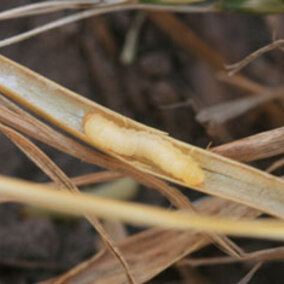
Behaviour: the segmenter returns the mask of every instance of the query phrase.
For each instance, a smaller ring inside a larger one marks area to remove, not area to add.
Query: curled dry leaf
[[[282,154],[284,153],[284,126],[279,128],[257,134],[249,137],[225,144],[211,149],[213,152],[222,154],[224,156],[237,160],[247,162],[266,158]]]
[[[253,168],[225,158],[205,150],[193,146],[174,139],[161,132],[134,121],[86,99],[58,85],[2,56],[0,59],[0,90],[14,99],[75,136],[91,144],[92,143],[83,131],[83,118],[89,113],[97,113],[102,115],[111,121],[118,125],[124,125],[128,129],[143,131],[147,132],[163,139],[177,148],[185,155],[191,156],[200,166],[204,172],[205,176],[205,180],[202,184],[194,185],[188,184],[162,170],[154,164],[148,161],[134,160],[128,157],[108,153],[136,168],[140,170],[160,177],[181,185],[191,187],[197,190],[241,203],[281,218],[284,218],[284,184],[283,180]]]
[[[80,148],[80,147],[79,146],[79,148]]]

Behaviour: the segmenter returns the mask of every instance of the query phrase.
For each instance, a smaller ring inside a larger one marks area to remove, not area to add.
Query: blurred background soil
[[[76,92],[114,110],[141,122],[168,132],[174,137],[201,147],[206,148],[211,141],[214,146],[283,125],[283,106],[272,102],[253,108],[249,111],[235,117],[226,119],[218,125],[208,122],[197,121],[196,116],[199,112],[211,106],[253,95],[224,83],[217,79],[220,71],[194,51],[186,50],[163,29],[153,13],[132,11],[115,13],[86,20],[65,26],[28,40],[2,49],[1,53]],[[49,278],[69,268],[93,255],[97,250],[97,235],[85,219],[67,220],[30,216],[24,213],[23,207],[15,204],[0,205],[0,283],[30,283]],[[175,16],[189,31],[196,34],[223,58],[226,63],[234,63],[258,48],[271,42],[274,32],[278,39],[284,36],[284,16],[266,16],[230,14],[184,14]],[[34,181],[48,181],[44,174],[23,155],[5,136],[0,134],[0,173]],[[283,85],[284,55],[283,51],[278,50],[263,56],[244,70],[243,74],[264,86],[272,87]],[[195,269],[196,278],[189,283],[235,283],[250,270],[251,264],[229,264]],[[0,22],[0,35],[2,39],[25,31],[67,14],[62,12],[53,14]],[[96,168],[58,152],[44,145],[39,144],[56,163],[70,176],[93,172]],[[250,283],[283,283],[283,263],[267,263],[258,272]],[[183,272],[175,268],[171,268],[152,281],[152,283],[183,283]],[[152,190],[143,188],[135,199],[149,204],[168,205],[164,198]],[[132,27],[137,34],[136,46],[130,48],[135,54],[130,63],[126,64],[122,62],[121,57],[124,49],[130,47],[126,39]],[[276,243],[241,239],[239,243],[247,250],[255,250],[261,248],[275,246]],[[1,0],[0,11],[35,1],[11,0]],[[197,255],[209,256],[216,254],[217,250],[211,246]],[[274,159],[269,159],[254,164],[263,169],[267,167]],[[200,196],[198,193],[182,189],[192,200]]]

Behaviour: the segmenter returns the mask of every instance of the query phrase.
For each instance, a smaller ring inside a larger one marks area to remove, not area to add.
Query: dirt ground
[[[216,79],[219,71],[194,51],[184,48],[160,27],[152,14],[132,11],[115,13],[71,24],[8,47],[2,48],[1,53],[76,92],[112,109],[148,125],[153,126],[170,133],[174,137],[204,148],[211,142],[216,145],[277,127],[282,126],[284,117],[271,116],[267,109],[260,106],[214,127],[197,121],[196,116],[198,112],[210,106],[246,96],[247,94]],[[26,212],[25,207],[15,204],[0,205],[0,283],[31,283],[50,278],[68,269],[91,256],[97,251],[97,235],[88,223],[82,219],[73,220],[34,216]],[[184,14],[176,16],[182,23],[222,56],[227,63],[234,63],[256,49],[270,42],[274,30],[278,38],[283,37],[284,16],[270,17],[233,14],[220,14],[190,15]],[[47,181],[46,176],[21,153],[4,135],[0,135],[0,173],[34,181]],[[283,84],[284,52],[276,51],[259,59],[244,70],[245,75],[266,86],[275,86]],[[230,264],[203,267],[194,269],[198,279],[202,282],[193,279],[191,283],[236,283],[250,270],[252,264]],[[0,22],[0,39],[17,34],[64,15],[62,12],[53,14]],[[96,171],[95,167],[81,162],[39,143],[39,145],[69,176],[73,176]],[[283,283],[283,263],[267,263],[257,273],[250,283]],[[128,64],[121,63],[121,56],[130,27],[136,24],[139,17],[142,21],[132,62]],[[184,273],[175,268],[170,268],[150,283],[182,283]],[[166,201],[158,193],[142,187],[136,199],[151,204],[167,205]],[[242,239],[237,242],[248,251],[280,245],[276,243]],[[13,0],[1,0],[0,11],[22,4],[37,1]],[[212,246],[196,254],[204,256],[216,255],[219,251]],[[270,159],[253,164],[263,169],[274,160]],[[182,189],[192,199],[199,197],[199,193]]]

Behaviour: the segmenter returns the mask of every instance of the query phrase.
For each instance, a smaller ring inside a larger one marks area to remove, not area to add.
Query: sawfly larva
[[[156,165],[162,170],[183,181],[188,184],[193,185],[199,184],[203,182],[205,177],[204,173],[196,161],[190,156],[184,153],[169,142],[157,135],[144,131],[129,129],[120,126],[96,113],[91,113],[86,115],[83,125],[85,134],[86,134],[95,146],[102,150],[114,152],[113,153],[138,159],[143,159]]]

